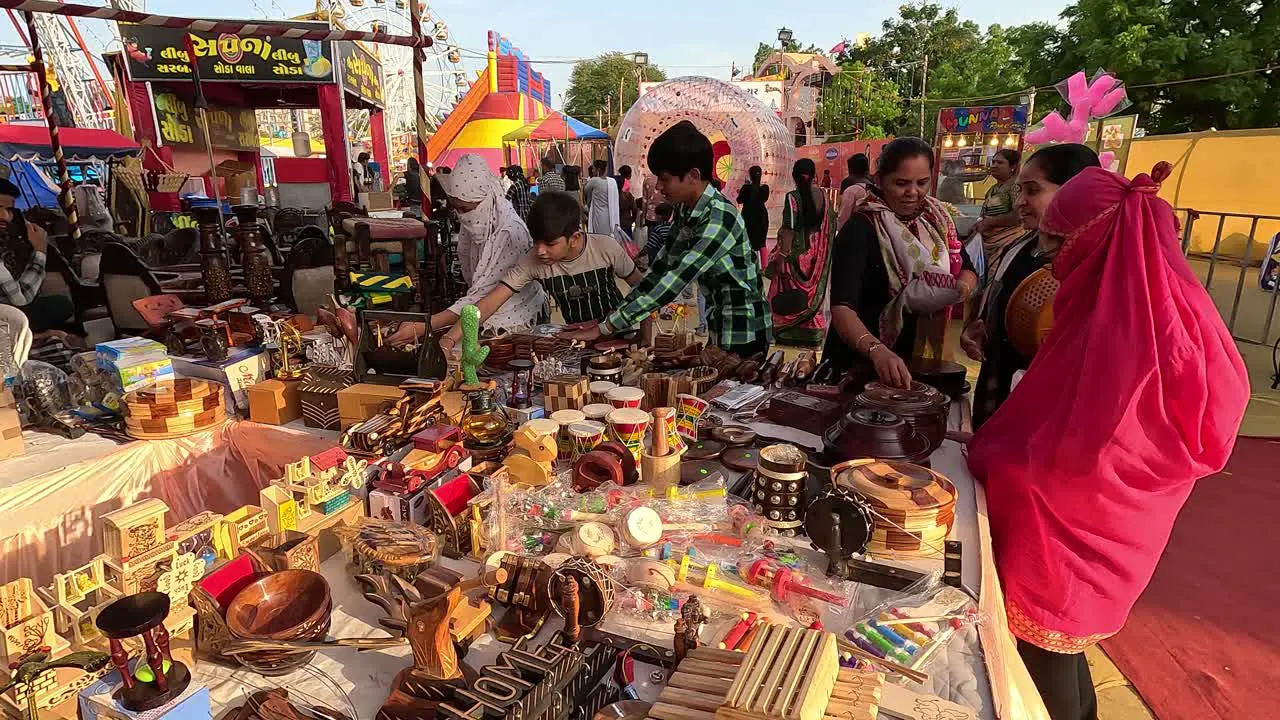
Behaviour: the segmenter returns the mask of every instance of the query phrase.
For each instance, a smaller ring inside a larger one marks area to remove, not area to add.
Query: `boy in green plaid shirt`
[[[597,325],[563,333],[565,337],[587,341],[632,328],[656,310],[674,301],[687,286],[696,281],[704,288],[707,299],[707,323],[711,342],[744,358],[767,351],[771,340],[771,318],[764,296],[761,272],[736,206],[711,185],[713,157],[711,142],[689,121],[682,121],[655,139],[646,158],[663,196],[677,207],[668,247],[659,253],[646,276],[605,320]]]

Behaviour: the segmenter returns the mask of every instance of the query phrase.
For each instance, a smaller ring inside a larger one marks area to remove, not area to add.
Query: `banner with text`
[[[130,80],[138,81],[190,80],[191,71],[185,45],[185,38],[189,31],[203,82],[306,83],[326,83],[334,81],[332,48],[329,42],[280,38],[243,37],[227,33],[218,34],[192,31],[186,29],[119,23],[119,29],[124,47]],[[323,28],[328,27],[321,23],[302,23]]]
[[[205,150],[204,136],[200,128],[198,114],[186,100],[170,92],[156,92],[154,96],[154,107],[162,144],[177,147]],[[229,110],[211,109],[207,111],[210,140],[214,148],[235,151],[259,151],[259,138],[255,110],[241,108]]]
[[[376,57],[355,42],[344,41],[336,43],[336,50],[341,83],[345,91],[365,101],[380,107],[384,107],[384,91],[382,66]]]

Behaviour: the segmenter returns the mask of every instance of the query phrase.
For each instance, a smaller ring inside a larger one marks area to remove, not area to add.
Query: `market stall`
[[[987,170],[995,153],[1002,149],[1023,150],[1023,136],[1028,126],[1028,108],[1024,105],[1005,105],[1001,106],[963,107],[941,108],[938,113],[934,143],[937,160],[935,164],[938,179],[936,193],[939,198],[958,206],[966,214],[976,214],[990,182]]]
[[[347,152],[345,110],[368,110],[374,157],[382,167],[387,184],[387,144],[383,129],[382,68],[373,54],[354,41],[323,42],[286,37],[260,38],[210,32],[190,32],[200,71],[199,83],[193,83],[185,42],[189,32],[181,28],[120,23],[125,52],[110,57],[126,71],[116,75],[124,81],[132,126],[138,140],[156,149],[143,160],[150,169],[171,171],[199,178],[208,176],[218,184],[219,194],[238,204],[245,189],[256,193],[263,190],[258,126],[254,108],[320,108],[326,153],[323,158],[298,158],[283,182],[326,185],[329,191],[320,206],[339,201],[354,201]],[[153,210],[176,210],[176,193],[150,193]],[[197,94],[209,104],[207,128],[201,124]],[[324,23],[290,23],[301,28],[328,28]]]
[[[505,162],[539,170],[541,159],[554,149],[554,156],[563,159],[564,163],[586,167],[596,158],[595,146],[600,146],[606,156],[608,152],[608,134],[587,124],[554,110],[547,117],[526,125],[503,136]]]
[[[48,129],[44,124],[9,122],[0,124],[0,156],[8,167],[10,179],[25,192],[19,200],[19,207],[23,209],[34,206],[58,208],[55,160]],[[114,131],[96,129],[68,128],[60,131],[61,147],[72,181],[77,184],[94,178],[105,188],[110,186],[109,164],[112,160],[137,156],[140,150],[138,144]]]
[[[965,424],[967,401],[951,373],[903,394],[876,387],[843,395],[809,353],[786,360],[780,351],[760,362],[701,347],[672,321],[650,321],[633,341],[605,341],[588,350],[556,337],[557,326],[482,341],[467,307],[461,361],[449,369],[433,338],[405,345],[387,340],[415,313],[362,311],[352,327],[298,333],[290,318],[266,319],[264,371],[254,382],[234,368],[181,361],[153,368],[150,340],[112,341],[75,366],[78,380],[91,389],[119,381],[134,386],[119,398],[122,449],[0,487],[5,597],[34,590],[40,599],[4,617],[6,634],[47,621],[49,646],[88,653],[85,668],[54,670],[38,698],[46,717],[64,717],[74,705],[126,713],[153,701],[165,713],[222,712],[248,702],[325,706],[351,717],[418,717],[430,707],[466,718],[475,703],[522,707],[520,717],[582,718],[629,696],[648,704],[635,718],[701,720],[749,706],[732,688],[772,677],[818,713],[874,717],[877,709],[907,717],[923,702],[958,718],[1043,717],[1004,627],[981,494],[943,430]],[[120,608],[150,608],[142,642],[116,644]],[[474,676],[498,677],[515,663],[522,683],[502,690]],[[54,393],[19,382],[19,395],[44,408]],[[125,667],[132,653],[134,683],[125,694],[111,667]],[[170,597],[167,612],[154,611],[152,589]],[[15,645],[8,660],[30,662]]]

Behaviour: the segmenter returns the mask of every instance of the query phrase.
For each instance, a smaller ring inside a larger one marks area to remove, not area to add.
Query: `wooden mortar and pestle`
[[[665,489],[679,484],[681,458],[680,453],[673,449],[668,441],[670,429],[675,419],[675,409],[670,407],[660,407],[653,410],[653,421],[650,433],[650,447],[648,453],[642,453],[641,462],[641,477],[644,482],[655,488]]]

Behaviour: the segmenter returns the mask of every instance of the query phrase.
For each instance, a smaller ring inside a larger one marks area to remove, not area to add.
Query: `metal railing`
[[[1280,216],[1208,211],[1186,208],[1176,208],[1183,222],[1182,249],[1199,275],[1198,262],[1208,263],[1204,275],[1204,286],[1222,313],[1231,334],[1238,341],[1267,345],[1271,344],[1271,332],[1280,290],[1280,275],[1271,280],[1269,289],[1260,269],[1267,267],[1267,248],[1274,254],[1278,248],[1271,248],[1270,239],[1257,237],[1259,223],[1263,221],[1280,222]],[[1235,219],[1249,222],[1249,232],[1240,256],[1222,255],[1224,228],[1228,219]],[[1207,253],[1191,253],[1193,231],[1198,222],[1216,222],[1216,230],[1211,251]],[[1265,304],[1266,310],[1262,320],[1261,336],[1250,336],[1236,330],[1241,319],[1242,304],[1246,314],[1252,316]],[[1234,294],[1229,296],[1229,309],[1223,301],[1231,291],[1229,283],[1225,289],[1214,285],[1215,277],[1233,267],[1237,270]],[[1246,293],[1247,278],[1252,273],[1257,273],[1258,283]],[[1255,244],[1262,248],[1262,256],[1255,259],[1254,250]]]

